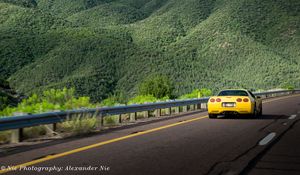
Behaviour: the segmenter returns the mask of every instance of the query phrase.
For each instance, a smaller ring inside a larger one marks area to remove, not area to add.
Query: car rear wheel
[[[256,107],[255,105],[253,113],[254,118],[255,117],[256,117],[260,114],[257,112],[259,112]]]
[[[260,115],[261,116],[263,111],[262,110],[262,106],[260,106],[259,116]]]
[[[217,117],[217,115],[215,114],[209,114],[209,118],[212,119],[218,118]]]

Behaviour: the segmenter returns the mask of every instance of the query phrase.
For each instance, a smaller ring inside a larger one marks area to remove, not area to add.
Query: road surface
[[[96,174],[119,175],[152,175],[156,174],[169,175],[177,175],[236,174],[254,174],[258,173],[265,174],[272,173],[271,164],[263,171],[258,167],[266,167],[265,161],[267,154],[282,154],[292,160],[295,153],[283,154],[284,149],[296,149],[295,144],[300,145],[299,141],[291,139],[283,139],[287,136],[300,138],[296,132],[291,130],[298,124],[300,106],[300,95],[293,95],[265,100],[263,104],[263,115],[258,117],[208,119],[206,112],[194,112],[178,117],[120,129],[112,130],[106,133],[80,138],[55,141],[42,145],[24,148],[0,157],[1,173],[13,175],[24,174],[57,174]],[[299,168],[292,172],[300,173]],[[289,173],[287,170],[280,173]],[[277,150],[272,148],[278,146]]]

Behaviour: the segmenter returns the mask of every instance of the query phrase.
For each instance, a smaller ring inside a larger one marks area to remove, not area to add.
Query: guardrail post
[[[196,110],[201,109],[201,104],[196,104],[195,107]]]
[[[161,109],[156,109],[155,112],[155,117],[160,117],[161,115]]]
[[[97,130],[101,130],[104,125],[104,116],[100,113],[99,113],[96,115],[97,119],[97,124],[96,128]]]
[[[10,143],[18,143],[23,141],[23,128],[19,128],[21,129],[16,129],[12,130],[11,135]]]
[[[171,108],[166,108],[166,115],[171,115]]]
[[[119,114],[118,117],[118,123],[122,123],[122,114]]]
[[[201,103],[201,109],[207,109],[207,104],[205,103]]]
[[[135,112],[136,113],[131,113],[130,116],[130,121],[133,122],[137,120],[137,113]]]
[[[143,112],[144,118],[149,118],[149,111],[145,111]]]
[[[191,111],[195,110],[195,106],[194,105],[190,105],[190,109]]]
[[[182,112],[187,112],[187,106],[183,106],[182,108]]]
[[[55,135],[55,132],[57,125],[58,124],[55,123],[51,124],[45,125],[46,131],[48,133],[45,133],[49,136],[51,136]]]

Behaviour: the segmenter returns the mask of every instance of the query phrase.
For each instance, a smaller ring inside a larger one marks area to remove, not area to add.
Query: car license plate
[[[235,107],[235,103],[227,102],[228,103],[223,103],[223,107]]]

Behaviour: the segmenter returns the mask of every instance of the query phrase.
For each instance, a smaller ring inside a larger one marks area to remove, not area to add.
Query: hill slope
[[[14,88],[21,92],[29,94],[33,92],[52,87],[75,86],[78,94],[91,96],[95,100],[100,100],[115,92],[123,92],[129,96],[135,93],[138,83],[152,74],[165,74],[173,80],[175,85],[176,95],[188,92],[195,88],[201,88],[206,87],[215,90],[228,87],[260,88],[264,89],[290,85],[300,87],[300,47],[300,2],[296,0],[263,0],[188,0],[184,1],[176,0],[32,0],[0,0],[0,38],[0,75],[8,79]]]

